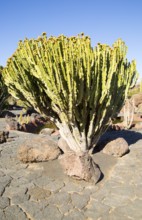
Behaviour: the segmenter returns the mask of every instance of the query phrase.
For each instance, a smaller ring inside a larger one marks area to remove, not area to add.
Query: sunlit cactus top
[[[25,101],[28,105],[32,105],[36,110],[42,113],[47,114],[51,113],[63,136],[67,139],[66,131],[70,131],[72,136],[75,141],[69,144],[71,148],[78,149],[87,149],[93,146],[97,141],[101,134],[105,131],[110,119],[116,112],[120,110],[127,95],[129,88],[135,84],[138,76],[136,69],[136,61],[128,62],[126,56],[127,48],[124,42],[120,38],[115,42],[112,47],[99,43],[96,47],[92,47],[90,37],[81,34],[77,36],[67,37],[63,35],[56,37],[47,37],[44,32],[43,35],[37,39],[25,39],[24,41],[20,41],[17,49],[10,59],[8,61],[6,68],[4,69],[5,81],[12,95]],[[63,125],[66,125],[66,129],[63,129]]]

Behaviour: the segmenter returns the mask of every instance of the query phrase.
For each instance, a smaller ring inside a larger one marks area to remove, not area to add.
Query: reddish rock
[[[39,133],[39,130],[44,126],[44,122],[36,121],[37,122],[30,121],[30,122],[26,124],[27,123],[22,124],[20,127],[20,131],[22,131],[30,133]]]
[[[138,122],[142,121],[142,119],[140,115],[136,114],[134,114],[133,119],[134,122]]]
[[[140,104],[139,104],[136,110],[136,113],[140,115],[141,113],[142,115],[142,103]]]
[[[51,128],[43,128],[40,132],[40,134],[45,135],[51,135],[55,130]]]
[[[60,136],[59,130],[55,130],[51,135],[52,136]]]
[[[142,102],[142,93],[137,93],[139,94],[134,94],[131,98],[130,100],[134,100],[134,103],[137,108],[139,104],[140,105]]]
[[[124,155],[129,152],[129,150],[128,143],[122,138],[118,138],[114,140],[109,142],[110,143],[107,143],[103,149],[103,153],[110,155],[112,155],[116,157],[122,157]]]
[[[132,127],[137,130],[138,130],[142,129],[142,122],[138,122]]]
[[[112,124],[110,128],[113,130],[123,130],[124,128],[124,126],[123,121],[122,123]]]
[[[88,153],[84,153],[76,154],[75,152],[71,152],[71,151],[64,154],[59,157],[60,161],[61,164],[64,170],[64,172],[68,175],[77,179],[79,179],[87,181],[92,181],[95,183],[97,183],[99,180],[101,176],[101,172],[97,164],[96,165],[92,158]]]
[[[18,122],[17,123],[16,119],[9,117],[7,117],[5,118],[6,122],[6,130],[9,130],[7,131],[12,130],[20,130],[20,126]]]
[[[66,141],[66,140],[61,137],[58,142],[58,147],[65,153],[71,151],[71,150],[68,145]]]
[[[36,162],[52,160],[57,159],[58,157],[61,153],[60,149],[58,147],[57,143],[49,137],[44,136],[46,137],[35,137],[31,139],[26,140],[20,147],[18,151],[18,156],[19,160],[23,161],[24,162]]]

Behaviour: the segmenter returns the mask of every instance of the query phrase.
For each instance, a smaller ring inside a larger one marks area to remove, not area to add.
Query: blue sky
[[[44,32],[46,32],[49,37],[51,35],[56,36],[63,34],[69,36],[76,35],[79,33],[83,32],[91,37],[92,45],[93,47],[99,42],[111,45],[119,38],[123,39],[128,47],[128,51],[127,56],[129,61],[136,58],[137,65],[137,69],[140,74],[140,78],[142,78],[142,0],[0,0],[0,22],[1,26],[0,41],[0,65],[5,66],[7,60],[13,53],[16,50],[19,40],[24,40],[25,37],[32,38],[36,38]]]

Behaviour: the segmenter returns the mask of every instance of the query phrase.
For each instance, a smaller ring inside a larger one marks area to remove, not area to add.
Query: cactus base
[[[92,182],[96,183],[100,180],[101,176],[101,172],[99,167],[98,166],[93,160],[93,158],[87,153],[89,152],[83,153],[76,153],[72,151],[72,152],[65,153],[64,155],[60,156],[60,162],[64,170],[64,171],[67,175],[79,180],[83,180]]]

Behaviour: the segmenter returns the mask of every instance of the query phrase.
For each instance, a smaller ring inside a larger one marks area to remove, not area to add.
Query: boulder
[[[59,130],[55,130],[51,135],[52,136],[58,136],[60,139],[60,134]]]
[[[88,181],[92,181],[92,182],[96,183],[100,180],[101,174],[101,172],[99,166],[94,162],[92,157],[87,153],[76,153],[72,151],[68,151],[68,152],[64,154],[59,157],[60,163],[62,166],[64,170],[64,171],[67,175],[72,177],[76,179]]]
[[[43,128],[40,132],[40,134],[45,135],[51,135],[55,130],[52,128]]]
[[[138,123],[134,124],[133,128],[137,130],[141,130],[142,128],[142,122],[136,122]]]
[[[58,142],[58,147],[65,153],[71,151],[71,150],[68,145],[66,141],[66,140],[61,137]]]
[[[142,102],[142,93],[140,93],[132,95],[131,99],[129,100],[134,100],[134,104],[137,108],[139,104],[140,105]]]
[[[140,104],[139,104],[136,110],[137,115],[138,114],[142,114],[142,103]]]
[[[115,130],[115,131],[119,130],[123,130],[125,127],[124,128],[124,123],[122,122],[120,123],[112,124],[109,128],[109,130]]]
[[[10,117],[6,117],[5,121],[6,119],[6,130],[9,130],[7,131],[12,130],[20,130],[20,126],[16,119]]]
[[[136,114],[134,114],[133,117],[133,121],[136,122],[140,122],[141,121],[142,123],[142,119],[140,115]]]
[[[122,138],[118,138],[116,139],[111,141],[107,143],[103,149],[103,153],[110,155],[112,155],[116,157],[121,157],[127,153],[129,152],[129,150],[128,143]]]
[[[58,157],[61,153],[60,149],[58,147],[57,142],[56,142],[49,137],[43,136],[39,136],[31,139],[26,140],[20,147],[18,150],[18,155],[17,155],[19,160],[26,163],[27,162],[36,162],[52,160],[57,159]]]

